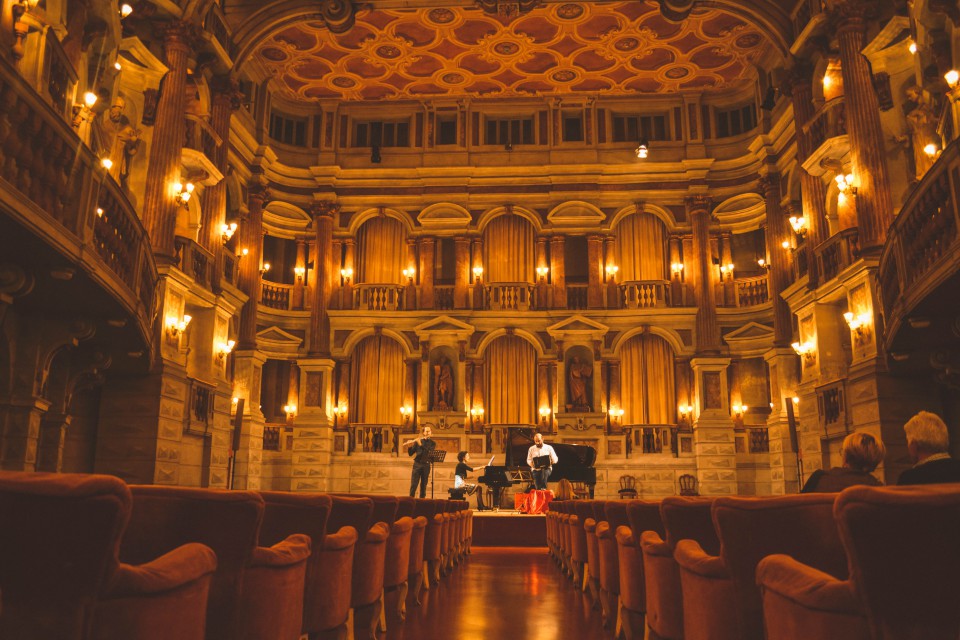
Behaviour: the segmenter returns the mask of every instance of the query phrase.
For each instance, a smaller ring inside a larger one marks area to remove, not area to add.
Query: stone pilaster
[[[587,307],[591,309],[600,309],[604,307],[603,260],[603,237],[598,235],[591,235],[587,237],[588,249],[588,277],[587,300]]]
[[[263,436],[265,420],[259,406],[261,391],[262,369],[266,359],[265,355],[255,350],[234,352],[234,380],[236,397],[244,400],[243,413],[238,446],[234,453],[233,483],[232,488],[236,489],[257,490],[261,487]]]
[[[838,7],[837,38],[839,46],[854,182],[857,187],[856,206],[860,243],[862,251],[879,253],[885,241],[887,230],[893,218],[893,204],[884,149],[884,134],[881,126],[879,104],[873,84],[873,78],[869,62],[861,52],[866,44],[867,14],[873,3],[860,0],[849,0]]]
[[[564,253],[565,241],[565,237],[561,235],[555,235],[550,238],[550,262],[552,289],[552,307],[558,309],[565,309],[567,306],[567,296],[565,274],[565,257]]]
[[[222,174],[226,175],[228,142],[230,131],[230,122],[233,111],[239,109],[241,97],[236,82],[225,76],[217,76],[211,84],[212,94],[210,117],[210,125],[214,133],[221,139],[221,143],[212,150],[210,159],[214,165]],[[221,180],[214,185],[206,187],[201,196],[201,215],[200,244],[218,258],[222,245],[222,226],[225,222],[227,202],[226,181]]]
[[[332,359],[310,358],[296,361],[301,371],[299,390],[299,411],[294,428],[292,459],[292,491],[329,491],[333,435],[333,388],[335,363]]]
[[[143,206],[143,220],[155,253],[167,260],[172,262],[175,253],[174,244],[178,204],[172,185],[181,181],[181,158],[186,125],[184,116],[188,65],[194,28],[186,22],[170,21],[163,31],[163,45],[168,72],[165,76],[156,109],[156,116],[150,148]]]
[[[738,491],[738,481],[735,436],[728,403],[727,374],[730,358],[698,357],[690,361],[695,380],[694,427],[694,451],[696,460],[700,493],[704,495],[736,495]]]
[[[696,344],[698,353],[720,353],[720,334],[716,311],[715,284],[712,275],[713,267],[711,259],[709,227],[711,200],[705,196],[690,196],[686,201],[688,217],[691,223],[693,240],[693,267],[691,275],[695,283],[698,308],[696,319]]]
[[[333,287],[334,272],[333,239],[334,216],[339,210],[339,206],[331,202],[317,202],[313,208],[316,238],[316,258],[313,273],[312,291],[313,295],[310,319],[310,355],[315,356],[329,356],[331,337],[328,309]]]
[[[774,333],[774,344],[778,347],[788,347],[792,337],[791,313],[787,302],[780,295],[792,283],[791,265],[788,251],[781,246],[783,241],[789,241],[792,234],[792,229],[781,208],[780,175],[775,173],[769,173],[760,180],[760,186],[765,198],[766,214],[766,245],[769,258],[768,285],[768,295],[773,307]]]
[[[454,295],[454,309],[466,309],[470,307],[469,298],[469,283],[472,276],[471,272],[470,249],[470,239],[466,237],[455,237],[455,272]]]
[[[798,469],[796,434],[792,434],[787,407],[792,407],[792,399],[796,392],[798,364],[795,352],[790,348],[772,348],[764,354],[764,359],[767,363],[770,377],[770,395],[773,406],[767,420],[771,474],[771,492],[776,495],[781,495],[798,492],[800,487]],[[794,429],[798,425],[794,420]]]
[[[436,248],[435,238],[431,237],[421,237],[419,240],[419,254],[420,262],[419,266],[420,288],[420,309],[433,309],[435,306],[435,292],[434,288],[435,282],[434,276],[435,270]]]
[[[263,206],[269,198],[269,190],[259,181],[253,181],[248,187],[248,211],[245,219],[241,221],[238,247],[240,251],[238,283],[240,288],[248,297],[241,311],[237,349],[247,351],[256,350],[257,314],[261,293],[261,272],[263,233]]]

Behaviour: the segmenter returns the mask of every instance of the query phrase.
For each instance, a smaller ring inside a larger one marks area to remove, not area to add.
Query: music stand
[[[447,451],[435,449],[427,453],[426,459],[431,465],[431,499],[434,499],[434,474],[435,468],[434,463],[443,462]]]

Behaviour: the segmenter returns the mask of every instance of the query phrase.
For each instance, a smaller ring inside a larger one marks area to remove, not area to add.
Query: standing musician
[[[427,459],[428,454],[436,449],[436,444],[431,438],[432,430],[428,425],[422,428],[421,437],[405,442],[400,446],[407,447],[408,456],[415,456],[413,466],[409,496],[414,498],[419,483],[420,486],[420,498],[425,498],[431,468],[431,464]]]
[[[535,488],[539,490],[546,490],[548,479],[552,471],[552,465],[558,463],[558,457],[552,446],[544,443],[542,434],[536,433],[534,437],[534,445],[529,448],[526,461],[532,472]],[[538,469],[534,469],[534,458],[547,455],[551,458],[548,466]]]

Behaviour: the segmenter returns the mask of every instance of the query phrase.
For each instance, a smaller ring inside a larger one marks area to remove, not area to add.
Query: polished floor
[[[599,609],[592,609],[589,597],[578,590],[569,579],[565,578],[549,557],[545,548],[474,548],[471,555],[450,575],[442,579],[439,587],[426,592],[421,607],[408,607],[406,621],[388,617],[387,640],[417,640],[448,639],[543,640],[612,638],[613,633],[603,629]]]

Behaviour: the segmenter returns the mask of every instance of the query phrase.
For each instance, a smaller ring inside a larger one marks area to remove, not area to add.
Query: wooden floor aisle
[[[406,622],[389,617],[386,640],[431,640],[436,639],[491,640],[544,640],[612,638],[612,632],[603,630],[599,609],[591,610],[589,598],[574,587],[550,559],[545,548],[474,548],[471,556],[449,576],[442,579],[439,588],[426,592],[421,607],[408,607]]]

